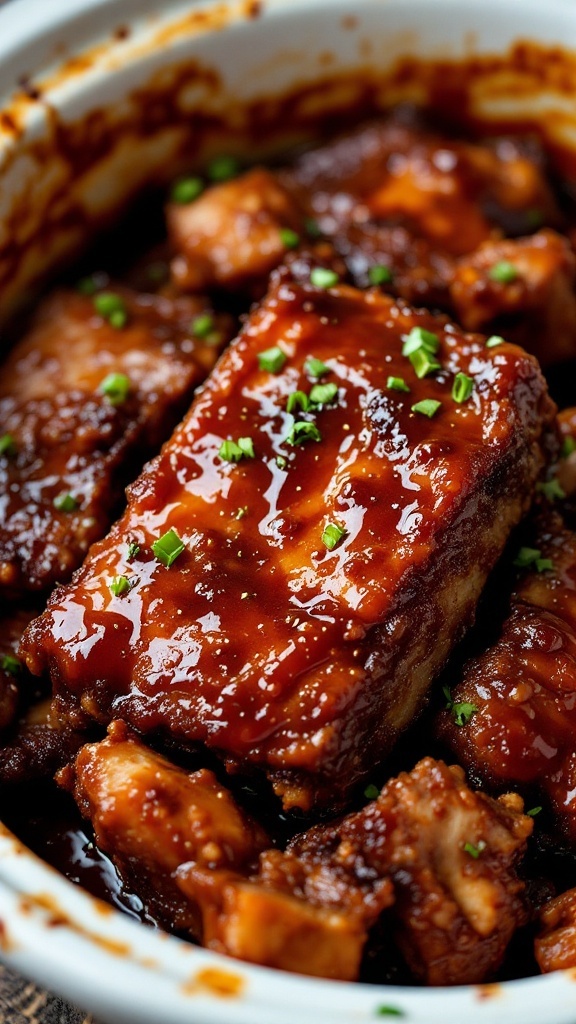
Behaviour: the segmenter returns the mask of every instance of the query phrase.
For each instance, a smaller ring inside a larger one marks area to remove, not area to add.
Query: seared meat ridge
[[[0,385],[0,596],[45,589],[69,578],[80,563],[92,542],[106,533],[125,485],[166,438],[189,403],[194,389],[214,365],[219,346],[194,336],[194,321],[207,310],[203,299],[184,298],[173,300],[154,295],[137,295],[124,287],[89,297],[73,291],[59,291],[42,304],[29,330],[3,364]],[[231,336],[229,316],[218,323],[220,347]]]
[[[75,724],[121,717],[143,733],[166,732],[182,744],[205,742],[232,765],[248,763],[265,769],[286,806],[339,803],[382,757],[418,712],[430,683],[472,618],[483,583],[527,505],[543,461],[542,444],[553,409],[536,361],[511,344],[487,349],[482,337],[466,335],[439,318],[401,306],[376,291],[363,292],[317,277],[298,284],[286,268],[275,276],[266,300],[255,309],[168,445],[130,489],[128,509],[105,540],[96,544],[71,584],[54,592],[46,612],[25,634],[22,651],[32,672],[50,669],[59,713]],[[404,348],[407,339],[434,347],[438,368],[419,378]],[[458,373],[471,380],[472,390],[463,401],[452,398]],[[115,577],[125,577],[122,594],[110,590]]]

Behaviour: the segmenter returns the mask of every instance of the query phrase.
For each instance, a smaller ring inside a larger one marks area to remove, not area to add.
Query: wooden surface
[[[0,964],[0,1024],[97,1024],[93,1017],[87,1015],[37,987]]]

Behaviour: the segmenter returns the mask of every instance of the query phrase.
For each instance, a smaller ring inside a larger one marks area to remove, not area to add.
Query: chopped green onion
[[[0,662],[0,668],[8,674],[12,676],[18,676],[21,672],[23,667],[21,661],[13,655],[8,654],[3,656]]]
[[[236,463],[240,461],[244,458],[255,458],[255,453],[252,437],[240,437],[237,442],[230,439],[223,442],[219,450],[219,455],[223,460]]]
[[[561,457],[565,459],[569,457],[576,449],[576,439],[571,436],[566,436],[563,441],[561,449]]]
[[[492,335],[486,340],[485,347],[490,349],[506,343],[504,337],[496,335]]]
[[[127,559],[130,561],[138,555],[140,551],[140,545],[135,542],[130,542],[128,545],[127,555]]]
[[[455,375],[452,391],[452,397],[455,402],[460,404],[466,402],[471,396],[474,389],[474,379],[461,372],[460,372]]]
[[[308,236],[312,239],[317,239],[322,237],[322,232],[317,222],[314,218],[306,218],[304,223],[306,232]]]
[[[428,418],[432,418],[438,411],[441,407],[442,403],[439,401],[430,399],[426,399],[417,403],[411,407],[411,411],[427,416]]]
[[[17,447],[15,439],[12,434],[6,433],[0,437],[0,456],[13,457],[17,454]]]
[[[113,292],[100,292],[94,297],[93,302],[94,307],[99,315],[114,327],[120,329],[125,326],[128,316],[125,303],[122,297]]]
[[[393,280],[393,273],[386,265],[376,265],[369,268],[368,273],[368,278],[371,285],[378,286],[384,284],[390,284]]]
[[[469,854],[473,859],[478,859],[480,855],[485,848],[486,844],[483,840],[480,840],[477,846],[469,842],[465,843],[463,848],[465,852]]]
[[[53,505],[58,511],[71,512],[78,508],[78,502],[71,493],[62,491],[53,500]]]
[[[338,546],[342,539],[346,536],[347,532],[345,529],[333,523],[329,523],[325,528],[322,534],[322,542],[328,550],[332,550]]]
[[[214,182],[223,182],[231,179],[238,175],[240,168],[239,162],[236,157],[229,155],[220,155],[212,160],[209,165],[207,170],[207,174],[210,180]]]
[[[399,1008],[387,1004],[378,1006],[375,1011],[376,1015],[383,1016],[403,1017],[406,1015],[404,1011]]]
[[[526,568],[534,564],[538,569],[538,562],[548,562],[548,559],[542,559],[540,549],[536,549],[524,546],[520,548],[518,554],[513,562],[514,566],[521,568]]]
[[[296,249],[300,243],[300,237],[297,232],[289,228],[281,228],[279,231],[280,239],[285,249]]]
[[[443,692],[446,698],[447,702],[445,706],[446,710],[452,711],[455,724],[460,728],[468,724],[474,714],[479,710],[477,706],[468,702],[454,702],[449,688],[445,685]]]
[[[173,184],[170,193],[170,198],[171,202],[184,205],[192,202],[198,198],[204,190],[204,184],[202,178],[198,176],[187,176],[179,179]]]
[[[321,442],[321,435],[318,429],[314,423],[304,421],[300,421],[294,423],[290,432],[285,439],[287,443],[295,446],[300,445],[308,441]]]
[[[203,313],[194,319],[191,325],[191,331],[193,336],[197,338],[206,339],[214,330],[215,325],[213,316],[209,313]]]
[[[386,387],[389,389],[409,393],[411,389],[406,383],[404,379],[400,377],[388,376]]]
[[[380,795],[380,791],[378,787],[373,784],[369,784],[364,791],[364,795],[367,799],[371,800],[376,799]]]
[[[124,575],[117,575],[110,581],[109,588],[114,597],[121,597],[131,589],[131,585],[129,579]]]
[[[319,379],[331,372],[331,368],[321,361],[321,360],[314,357],[310,357],[306,360],[304,369],[306,373],[310,378]]]
[[[310,404],[309,398],[302,390],[297,390],[288,396],[286,408],[289,413],[300,410],[304,412],[308,411]]]
[[[276,463],[277,467],[283,470],[285,469],[288,463],[287,464],[287,460],[284,456],[280,455],[279,454],[276,458]]]
[[[310,391],[309,400],[311,405],[327,405],[331,403],[337,398],[338,392],[338,386],[334,383],[327,383],[323,384],[317,384],[313,385]]]
[[[430,356],[430,354],[423,346],[411,352],[408,357],[415,371],[417,377],[421,379],[434,372],[441,369],[441,365],[437,360]]]
[[[549,558],[540,558],[535,560],[535,565],[537,572],[552,571],[554,567],[552,560]]]
[[[440,345],[438,336],[434,333],[420,327],[413,327],[408,335],[403,335],[403,343],[402,355],[407,356],[419,349],[423,348],[433,355],[437,353]]]
[[[542,493],[543,493],[547,500],[551,502],[555,501],[557,499],[563,499],[566,497],[566,493],[559,483],[558,479],[555,477],[550,480],[545,482],[541,482],[537,484],[537,490]]]
[[[110,373],[101,382],[99,386],[100,392],[104,395],[112,405],[117,406],[122,404],[127,400],[131,387],[131,381],[127,375],[120,373]]]
[[[494,264],[490,269],[488,275],[490,279],[498,283],[505,284],[512,283],[517,280],[519,273],[517,268],[511,261],[503,260]]]
[[[311,270],[310,277],[310,282],[315,287],[323,289],[329,289],[337,285],[340,279],[338,274],[334,271],[328,268],[320,267],[315,267]]]
[[[171,528],[163,535],[152,544],[152,551],[156,558],[164,565],[169,568],[173,563],[185,549],[185,545],[175,530]]]
[[[260,369],[271,373],[276,374],[280,372],[286,363],[287,356],[279,346],[274,346],[258,354],[258,363]]]
[[[534,817],[538,815],[542,810],[542,806],[535,806],[525,812],[527,816]]]

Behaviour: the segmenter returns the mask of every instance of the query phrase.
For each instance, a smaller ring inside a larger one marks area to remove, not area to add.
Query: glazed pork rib
[[[510,344],[487,350],[482,337],[466,335],[442,319],[398,305],[375,290],[360,292],[317,273],[298,281],[286,267],[276,274],[265,302],[255,309],[168,445],[130,490],[128,509],[105,540],[96,544],[71,584],[54,592],[46,612],[26,632],[21,650],[32,672],[50,671],[59,714],[78,725],[121,717],[142,733],[164,733],[183,745],[206,743],[232,767],[255,765],[266,771],[286,807],[340,804],[383,756],[420,709],[431,682],[471,620],[484,581],[528,503],[544,459],[543,448],[553,408],[535,360]]]
[[[206,325],[206,302],[200,298],[169,299],[154,295],[137,295],[124,287],[89,297],[74,291],[61,291],[43,302],[30,328],[5,361],[0,375],[0,598],[48,588],[69,577],[82,560],[90,544],[107,531],[125,484],[166,438],[189,403],[194,388],[212,368],[219,350],[211,338],[194,337],[194,323],[201,315]],[[231,336],[231,317],[219,320],[220,346]]]

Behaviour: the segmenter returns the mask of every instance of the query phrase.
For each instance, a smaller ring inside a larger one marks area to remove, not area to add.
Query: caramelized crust
[[[193,390],[215,362],[219,348],[192,337],[192,322],[206,307],[201,300],[182,299],[175,301],[116,288],[129,315],[125,326],[118,330],[97,313],[92,299],[75,292],[63,291],[43,302],[30,330],[3,364],[0,386],[0,432],[13,438],[14,444],[0,458],[0,491],[3,503],[0,530],[0,595],[47,588],[69,577],[82,560],[90,544],[107,530],[126,482],[170,432],[189,401]],[[112,372],[128,376],[131,386],[126,400],[115,405],[99,388]],[[231,335],[228,317],[220,322],[220,345]],[[71,509],[58,509],[53,502],[69,494],[74,501]]]
[[[128,509],[106,539],[95,546],[72,584],[55,592],[44,615],[27,631],[21,649],[33,673],[49,668],[60,713],[73,723],[122,717],[143,733],[161,730],[182,743],[204,742],[233,763],[251,762],[266,769],[287,807],[343,802],[349,790],[373,768],[420,709],[430,682],[471,620],[484,581],[525,508],[543,461],[541,442],[553,410],[535,360],[511,345],[487,351],[481,338],[469,336],[429,314],[398,306],[376,291],[363,293],[342,285],[329,290],[294,281],[286,269],[277,276],[265,302],[252,313],[240,338],[230,347],[170,443],[130,489]],[[321,439],[288,444],[296,419],[285,410],[289,394],[312,388],[309,356],[323,360],[322,382],[338,386],[337,397],[296,418],[301,430],[317,430]],[[414,326],[438,332],[441,372],[419,380],[402,351],[403,340]],[[170,528],[181,538],[185,548],[169,569],[154,556],[151,545]],[[218,454],[224,440],[252,437],[255,457],[232,463]],[[278,374],[259,368],[258,355],[276,345],[282,346],[288,361]],[[458,405],[451,396],[456,371],[472,375],[476,384],[469,400]],[[432,399],[442,403],[433,418],[411,410],[413,403]],[[332,550],[321,539],[330,522],[346,532]],[[129,577],[131,590],[115,598],[109,584],[118,573]],[[388,377],[406,377],[410,394],[389,389]],[[141,546],[133,562],[126,559],[129,540]]]
[[[540,526],[533,545],[543,559],[550,559],[553,567],[524,572],[512,596],[512,613],[503,626],[499,641],[484,654],[467,665],[462,679],[451,692],[454,704],[466,702],[475,709],[465,726],[457,727],[453,710],[445,710],[440,717],[440,734],[448,741],[460,760],[478,776],[496,786],[512,783],[521,786],[536,786],[548,796],[564,832],[575,842],[576,834],[576,535],[564,527],[559,516],[551,515]]]
[[[546,903],[540,912],[541,930],[535,941],[535,954],[540,969],[543,973],[566,968],[576,968],[576,889],[570,889]]]
[[[3,611],[0,616],[0,734],[16,721],[21,702],[21,691],[25,669],[17,657],[18,648],[24,630],[34,617],[35,613],[21,610],[11,612]]]

